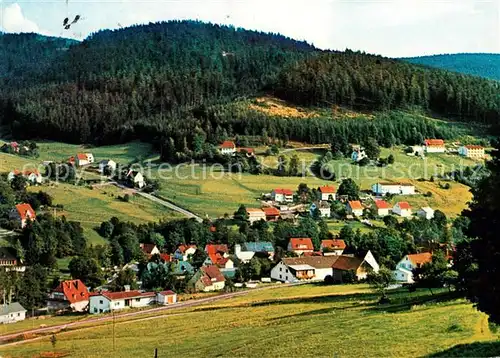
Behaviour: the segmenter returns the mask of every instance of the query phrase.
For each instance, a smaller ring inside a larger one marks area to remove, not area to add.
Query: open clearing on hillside
[[[241,203],[249,207],[259,207],[261,194],[270,192],[275,188],[285,188],[295,190],[301,182],[313,188],[332,183],[331,181],[321,180],[310,174],[304,177],[282,177],[266,175],[234,174],[217,171],[211,172],[209,167],[197,165],[184,165],[175,167],[170,171],[161,172],[153,171],[151,176],[160,178],[162,184],[161,195],[168,198],[177,204],[202,216],[220,217],[226,214],[232,215]],[[472,197],[468,187],[451,181],[451,189],[440,189],[438,179],[434,182],[416,180],[420,178],[429,178],[433,175],[444,173],[467,166],[474,166],[477,162],[454,155],[443,154],[430,155],[424,160],[406,155],[400,146],[390,149],[382,149],[381,158],[393,154],[395,158],[395,164],[384,168],[368,166],[363,168],[355,165],[348,159],[332,161],[330,165],[337,175],[337,181],[333,184],[338,187],[341,178],[352,177],[363,190],[369,190],[372,184],[380,181],[411,182],[423,194],[431,191],[432,197],[420,195],[393,198],[391,203],[405,199],[416,211],[422,206],[429,206],[442,211],[450,217],[460,214]],[[306,168],[323,153],[320,149],[308,151],[292,151],[285,153],[288,158],[296,154],[304,163],[302,167]],[[277,156],[259,157],[267,166],[275,167],[277,161]]]
[[[371,293],[364,285],[338,286],[304,285],[256,292],[248,295],[202,307],[198,307],[178,315],[166,315],[153,320],[133,321],[116,324],[114,328],[116,346],[113,352],[113,324],[109,324],[86,330],[57,334],[56,351],[69,353],[73,357],[138,357],[153,356],[156,347],[160,357],[171,356],[210,357],[220,356],[281,357],[303,356],[326,357],[338,356],[346,357],[376,356],[381,357],[422,356],[443,352],[460,344],[486,344],[498,338],[488,328],[486,316],[478,312],[465,300],[442,300],[438,303],[427,301],[431,298],[428,290],[411,293],[404,291],[391,292],[392,305],[376,305],[378,295]],[[38,341],[0,349],[0,353],[5,357],[26,357],[53,350],[48,336]]]

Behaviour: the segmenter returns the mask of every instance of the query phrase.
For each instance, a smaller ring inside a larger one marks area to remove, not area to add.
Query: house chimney
[[[124,291],[126,292],[130,291],[130,285],[124,285]]]

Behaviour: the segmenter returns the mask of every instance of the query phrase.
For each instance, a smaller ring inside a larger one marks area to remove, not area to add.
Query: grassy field
[[[100,225],[102,221],[108,220],[114,216],[124,221],[129,221],[137,223],[154,222],[163,219],[177,218],[182,216],[160,205],[139,196],[131,196],[130,201],[126,203],[118,198],[126,193],[123,190],[113,186],[107,186],[91,189],[87,187],[70,185],[61,183],[48,186],[29,188],[32,190],[42,190],[53,196],[54,204],[63,204],[64,210],[57,209],[56,213],[58,216],[65,215],[68,219],[81,222],[83,228],[90,243],[96,244],[104,242],[102,238],[95,232],[94,228]]]
[[[253,357],[330,357],[334,356],[349,357],[382,357],[425,356],[457,350],[457,345],[468,347],[490,347],[487,354],[492,356],[500,353],[498,344],[493,343],[499,337],[489,331],[486,316],[478,312],[468,303],[463,300],[446,300],[441,295],[436,297],[437,302],[430,302],[429,291],[418,291],[411,294],[401,291],[390,293],[391,304],[381,306],[376,304],[377,297],[364,286],[323,286],[305,285],[298,287],[286,287],[252,293],[246,296],[201,307],[194,308],[190,311],[162,316],[158,319],[120,322],[115,325],[107,324],[93,329],[57,334],[56,351],[75,357],[138,357],[153,356],[156,347],[159,356],[222,357],[246,356]],[[38,341],[0,349],[2,357],[31,357],[41,353],[53,351],[49,336]],[[468,356],[476,355],[480,348],[475,348]],[[113,350],[113,330],[116,344]]]
[[[260,207],[259,199],[262,193],[268,193],[275,188],[285,188],[295,190],[301,182],[313,188],[333,182],[321,180],[309,174],[304,177],[279,177],[267,175],[236,174],[215,172],[198,165],[183,165],[168,171],[153,171],[152,176],[163,178],[161,194],[183,207],[187,208],[202,216],[206,215],[219,217],[227,213],[231,215],[237,208],[240,203],[250,207]],[[379,181],[412,182],[421,193],[432,192],[432,198],[419,195],[404,198],[396,197],[391,201],[407,200],[417,211],[422,205],[441,210],[451,217],[458,215],[466,206],[471,197],[468,187],[458,183],[451,183],[451,189],[447,190],[439,188],[439,182],[418,181],[419,177],[429,179],[433,175],[454,170],[461,166],[469,166],[477,163],[454,155],[430,155],[425,160],[407,156],[400,147],[392,149],[383,149],[381,156],[386,157],[392,153],[395,158],[395,164],[384,168],[374,167],[360,167],[351,163],[349,159],[334,161],[329,163],[337,175],[337,182],[333,184],[338,187],[341,178],[353,178],[364,191],[370,189],[371,185]],[[322,150],[290,152],[284,154],[289,157],[296,153],[303,162],[305,169],[322,154]],[[258,158],[266,165],[274,167],[277,160],[276,156],[261,157]]]

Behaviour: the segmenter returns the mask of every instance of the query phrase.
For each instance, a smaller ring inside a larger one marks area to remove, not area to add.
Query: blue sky
[[[83,39],[89,34],[105,28],[117,28],[134,24],[174,19],[196,19],[265,31],[278,32],[294,38],[306,40],[320,48],[341,50],[348,48],[395,57],[412,56],[445,53],[477,52],[500,53],[500,0],[361,0],[170,0],[67,0],[0,0],[0,30],[6,32],[38,32],[43,34]],[[69,30],[63,30],[61,24],[66,16],[73,17],[78,14],[84,18]]]

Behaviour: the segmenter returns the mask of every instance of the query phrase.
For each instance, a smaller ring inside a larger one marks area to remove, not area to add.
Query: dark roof
[[[306,257],[294,258],[283,258],[282,260],[284,264],[288,266],[293,265],[308,265],[318,269],[325,268],[330,268],[337,260],[340,256],[304,256]]]
[[[335,269],[343,271],[356,270],[360,267],[364,260],[356,257],[344,256],[343,254],[342,256],[338,256],[336,261],[333,263],[332,268]]]
[[[0,247],[0,259],[5,260],[16,260],[15,250],[13,248],[7,247]]]
[[[5,305],[0,305],[0,316],[5,315],[12,313],[22,312],[26,312],[26,310],[22,305],[17,302],[13,302],[13,303]]]

